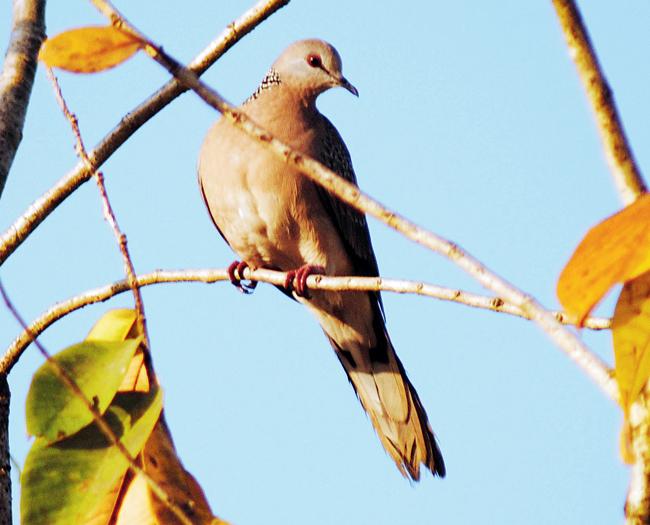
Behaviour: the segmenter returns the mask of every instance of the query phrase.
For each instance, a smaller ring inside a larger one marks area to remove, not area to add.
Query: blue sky
[[[428,412],[446,460],[448,475],[443,481],[428,476],[413,486],[402,479],[376,438],[322,332],[309,313],[263,284],[248,298],[223,285],[173,284],[143,290],[156,368],[165,391],[166,413],[180,456],[204,488],[215,513],[239,525],[259,523],[528,523],[612,523],[621,520],[629,472],[617,456],[621,413],[531,322],[429,299],[386,294],[384,300],[392,340]],[[295,0],[225,55],[203,78],[230,101],[240,102],[252,92],[280,50],[296,39],[318,36],[335,44],[343,59],[344,74],[361,91],[359,100],[340,89],[321,96],[318,107],[335,123],[350,149],[361,188],[426,227],[460,244],[491,268],[550,307],[558,306],[554,293],[556,277],[586,229],[620,208],[586,101],[549,1],[377,3],[368,0],[317,2]],[[196,185],[195,162],[204,134],[217,115],[191,94],[185,94],[134,135],[103,167],[110,196],[129,243],[137,269],[224,267],[234,258],[208,219]],[[120,256],[102,216],[96,186],[89,182],[59,207],[4,265],[0,274],[20,311],[31,320],[56,301],[122,277]],[[619,4],[582,2],[583,13],[641,168],[650,165],[647,40],[650,4],[638,1]],[[42,69],[38,71],[24,136],[0,206],[0,228],[4,231],[25,208],[76,164],[71,135]],[[166,72],[142,55],[121,67],[95,76],[59,75],[64,95],[79,118],[86,145],[94,145],[131,109],[167,80]],[[253,2],[190,0],[183,2],[116,2],[130,20],[177,58],[187,62]],[[370,219],[370,226],[382,276],[416,279],[476,291],[479,286],[451,265]],[[43,359],[31,348],[12,372],[11,448],[20,465],[29,447],[22,411],[31,374]],[[131,305],[127,295],[69,316],[43,334],[42,341],[53,352],[81,339],[107,308]],[[49,2],[47,20],[49,35],[71,27],[104,22],[87,2]],[[583,332],[579,335],[598,355],[611,362],[611,335]],[[0,309],[0,341],[5,347],[19,331],[7,312]],[[7,1],[0,11],[0,42],[7,43],[11,9]],[[612,300],[601,306],[600,314],[611,314]]]

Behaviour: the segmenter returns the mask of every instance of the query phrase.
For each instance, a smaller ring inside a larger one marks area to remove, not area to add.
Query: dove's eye
[[[321,57],[315,54],[311,54],[307,56],[306,60],[307,62],[311,67],[318,68],[322,67],[322,62]]]

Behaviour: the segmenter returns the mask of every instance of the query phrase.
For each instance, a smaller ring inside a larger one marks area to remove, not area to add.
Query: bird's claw
[[[244,270],[250,266],[244,261],[234,260],[229,266],[227,270],[230,281],[241,293],[248,294],[252,294],[257,285],[257,281],[251,281],[248,283],[242,283],[242,278]]]
[[[297,296],[309,299],[309,295],[307,287],[307,279],[310,275],[325,274],[325,268],[321,266],[307,264],[294,270],[287,271],[284,287],[288,290],[293,291]]]

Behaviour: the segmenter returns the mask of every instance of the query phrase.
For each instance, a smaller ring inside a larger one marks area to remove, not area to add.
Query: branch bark
[[[637,166],[616,108],[613,93],[602,71],[577,5],[573,0],[552,0],[571,55],[574,61],[580,78],[593,111],[602,142],[608,164],[621,199],[625,204],[629,204],[648,189]]]
[[[477,308],[509,314],[531,320],[522,310],[498,297],[487,297],[456,289],[452,289],[421,282],[368,277],[328,277],[320,275],[314,275],[307,278],[307,285],[311,289],[351,291],[388,291],[398,293],[411,293],[454,302]],[[128,280],[121,280],[80,294],[52,306],[30,324],[28,328],[14,340],[0,361],[0,373],[7,374],[33,340],[55,322],[69,314],[86,306],[107,300],[131,289]],[[209,284],[229,280],[228,271],[224,269],[202,269],[200,270],[160,270],[137,276],[136,281],[138,287],[167,283],[200,282]],[[258,269],[253,271],[246,269],[242,278],[283,286],[286,279],[286,273],[272,270]],[[608,329],[612,323],[609,319],[597,318],[588,318],[583,327],[597,330]],[[577,322],[562,312],[553,312],[554,316],[562,323],[570,324]],[[603,362],[602,367],[607,368]]]
[[[3,192],[12,163],[21,140],[25,117],[36,71],[38,52],[45,37],[45,0],[13,0],[13,17],[11,38],[0,77],[0,197]]]
[[[79,187],[90,179],[92,175],[130,136],[174,99],[187,90],[179,81],[172,79],[145,101],[124,116],[114,129],[105,136],[95,148],[88,153],[91,166],[81,161],[51,188],[34,202],[27,209],[0,237],[0,265],[9,257],[57,206]],[[237,42],[279,9],[288,4],[290,0],[262,0],[232,23],[200,54],[192,61],[189,67],[197,74],[201,74]]]
[[[0,196],[2,195],[16,152],[22,139],[22,132],[37,65],[38,52],[45,37],[45,0],[13,0],[13,14],[11,38],[0,77]],[[10,464],[9,453],[9,421],[10,393],[6,374],[0,374],[0,525],[9,525],[12,521]]]
[[[625,505],[626,525],[647,525],[650,521],[650,415],[648,409],[650,402],[650,390],[647,384],[645,390],[631,406],[629,416],[631,450],[635,462],[631,465],[630,482]]]

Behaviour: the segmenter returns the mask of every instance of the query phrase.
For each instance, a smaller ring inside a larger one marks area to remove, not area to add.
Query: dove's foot
[[[239,291],[245,294],[251,294],[257,286],[257,281],[251,281],[248,283],[242,283],[243,271],[250,266],[244,261],[234,260],[229,266],[227,270],[230,281]]]
[[[300,297],[309,298],[306,281],[310,275],[321,274],[325,274],[325,268],[321,266],[307,264],[297,269],[287,272],[284,287],[288,290],[293,292]]]

